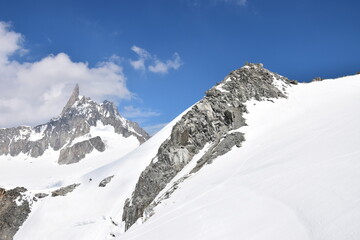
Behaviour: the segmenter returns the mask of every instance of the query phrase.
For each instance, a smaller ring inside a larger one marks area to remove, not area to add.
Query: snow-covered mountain
[[[20,127],[0,129],[0,155],[2,155],[19,158],[37,158],[51,152],[58,155],[56,160],[60,164],[69,164],[78,162],[94,150],[102,152],[106,149],[105,144],[100,135],[100,131],[105,131],[105,128],[111,128],[112,132],[119,135],[119,138],[126,138],[130,137],[138,139],[138,145],[146,141],[150,136],[135,123],[125,119],[120,115],[115,105],[107,100],[99,104],[83,96],[79,96],[79,87],[77,84],[70,98],[59,116],[44,124],[33,127],[22,126]],[[123,151],[132,151],[135,146],[130,146]]]
[[[12,128],[0,129],[0,239],[13,239],[11,237],[26,218],[30,210],[30,204],[27,200],[19,207],[17,201],[27,189],[60,188],[67,179],[77,178],[83,174],[127,154],[149,139],[149,135],[135,123],[125,119],[119,113],[115,105],[107,100],[99,104],[83,96],[79,96],[79,88],[77,84],[68,102],[58,117],[52,119],[47,123],[34,127],[21,126]],[[35,195],[41,198],[44,194]],[[14,188],[9,191],[4,190]]]
[[[223,81],[207,91],[206,96],[181,114],[158,133],[133,151],[124,156],[117,156],[114,151],[92,152],[93,159],[85,159],[75,164],[56,166],[45,166],[36,161],[21,169],[23,162],[0,160],[0,186],[6,189],[0,190],[0,216],[7,216],[5,222],[0,220],[0,238],[12,239],[9,234],[15,234],[14,239],[151,239],[360,239],[360,150],[360,126],[357,121],[360,117],[360,75],[300,84],[267,70],[260,64],[247,64],[241,68],[230,73]],[[7,172],[16,172],[18,178]],[[28,174],[29,169],[37,174]]]

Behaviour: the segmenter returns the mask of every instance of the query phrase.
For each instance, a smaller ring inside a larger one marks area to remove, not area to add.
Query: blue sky
[[[7,24],[4,31],[21,34],[18,43],[22,45],[17,50],[7,54],[7,61],[15,61],[19,64],[42,62],[49,56],[68,64],[84,63],[90,73],[99,66],[99,62],[112,63],[116,66],[105,65],[110,77],[104,90],[96,92],[86,88],[87,80],[80,80],[80,89],[85,89],[85,93],[96,99],[110,98],[118,103],[120,111],[126,117],[138,122],[152,133],[160,126],[170,121],[188,107],[203,97],[205,91],[216,83],[220,81],[231,71],[242,66],[246,62],[262,62],[266,68],[292,79],[308,81],[315,77],[333,78],[354,73],[360,71],[360,1],[350,0],[339,1],[245,0],[158,0],[55,1],[0,0],[0,21]],[[21,123],[10,119],[20,119],[22,124],[38,124],[45,119],[53,117],[49,102],[36,117],[30,118],[25,114],[21,117],[16,116],[16,111],[5,110],[6,102],[0,103],[0,118],[7,119],[0,123],[4,126]],[[11,84],[11,77],[6,77],[0,70],[3,97],[7,92],[26,95],[26,91],[17,90],[21,84]],[[46,93],[39,92],[42,96],[59,95],[63,90],[66,96],[74,77],[65,86],[50,90],[50,86],[45,89]],[[36,84],[56,84],[67,76],[61,78]],[[118,87],[110,90],[112,81],[122,81]],[[34,78],[42,74],[36,72],[35,77],[26,81],[38,81]],[[34,95],[28,95],[26,100],[30,102]],[[87,86],[99,86],[98,78],[96,83]],[[50,71],[50,65],[42,64]]]

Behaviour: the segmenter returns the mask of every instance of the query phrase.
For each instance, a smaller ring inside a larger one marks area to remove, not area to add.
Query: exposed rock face
[[[110,181],[111,183],[111,181],[114,176],[114,175],[107,177],[104,179],[99,183],[99,187],[105,187]]]
[[[61,150],[58,162],[60,164],[70,164],[78,162],[82,159],[85,158],[86,154],[90,153],[95,149],[101,152],[105,151],[105,146],[100,137],[98,136],[75,144],[69,147],[67,147]]]
[[[125,119],[120,115],[115,105],[109,101],[105,101],[101,104],[96,103],[89,98],[83,97],[79,97],[79,87],[76,86],[68,102],[59,117],[53,119],[49,122],[35,127],[24,127],[24,126],[12,128],[0,129],[0,155],[18,156],[21,152],[35,158],[41,156],[48,148],[57,151],[61,149],[65,149],[59,158],[59,162],[64,163],[64,159],[69,159],[71,156],[65,156],[66,153],[73,154],[74,150],[69,150],[73,144],[71,143],[77,138],[83,136],[89,133],[92,126],[96,126],[100,122],[104,125],[108,125],[113,126],[116,133],[125,137],[134,136],[142,143],[149,139],[149,135],[135,123]],[[91,143],[94,148],[98,150],[103,148],[103,144],[99,140],[95,142],[96,147]],[[71,161],[66,160],[67,163],[76,162],[82,158],[77,158]],[[83,143],[84,148],[89,147],[89,143]]]
[[[34,196],[33,200],[36,201],[39,199],[41,199],[46,197],[50,194],[44,193],[36,193]]]
[[[27,200],[23,199],[22,193],[28,191],[24,188],[18,187],[10,190],[6,190],[0,187],[0,240],[12,240],[15,234],[23,223],[27,218],[30,212],[30,204]]]
[[[63,109],[61,115],[64,115],[68,110],[69,109],[75,104],[75,102],[79,100],[79,86],[77,83],[73,91],[73,92],[64,108]]]
[[[60,196],[64,196],[69,193],[73,191],[74,189],[80,185],[81,184],[74,184],[64,187],[61,188],[54,191],[53,191],[51,196],[54,197]]]
[[[236,133],[227,134],[222,140],[217,143],[212,145],[212,146],[203,156],[197,163],[195,167],[190,173],[194,173],[201,169],[203,165],[207,163],[211,163],[212,161],[213,160],[219,156],[223,155],[232,149],[233,145],[234,146],[240,147],[242,141],[245,141],[244,134],[240,132],[234,132]]]
[[[169,139],[162,143],[155,158],[151,163],[141,174],[131,198],[125,202],[123,217],[126,230],[142,216],[146,207],[151,213],[151,209],[147,208],[161,191],[206,144],[210,143],[211,145],[209,149],[198,162],[192,172],[198,171],[204,164],[209,163],[218,156],[226,153],[235,145],[239,147],[245,139],[243,134],[239,132],[229,133],[229,131],[234,130],[246,125],[243,114],[247,112],[245,102],[251,99],[255,99],[259,101],[274,98],[281,98],[286,97],[286,87],[295,82],[267,70],[260,64],[248,64],[243,67],[230,73],[221,83],[206,92],[206,96],[184,115],[178,123],[173,127],[171,135]]]

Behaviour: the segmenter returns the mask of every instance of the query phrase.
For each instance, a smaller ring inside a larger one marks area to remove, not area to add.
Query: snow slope
[[[87,239],[113,239],[110,233],[118,235],[122,231],[121,220],[122,209],[126,198],[130,195],[135,185],[142,170],[148,165],[161,143],[170,135],[172,127],[181,117],[180,115],[157,134],[132,152],[123,157],[116,155],[109,156],[99,155],[103,158],[110,157],[113,161],[103,165],[94,170],[89,171],[85,174],[81,171],[77,173],[77,177],[74,176],[66,181],[62,182],[57,187],[69,185],[75,183],[82,184],[72,192],[63,197],[48,197],[41,199],[33,203],[32,211],[27,219],[16,235],[14,239],[25,240],[40,240]],[[102,179],[114,175],[113,179],[106,187],[102,188],[98,186]],[[50,193],[56,188],[47,188],[41,189],[38,188],[34,189],[29,189],[32,195],[37,192]]]
[[[155,215],[144,223],[135,225],[118,239],[232,239],[263,240],[274,239],[279,240],[298,239],[355,240],[360,239],[360,112],[360,75],[299,85],[289,88],[289,99],[277,99],[273,102],[247,102],[249,113],[246,117],[248,126],[238,130],[245,133],[246,140],[241,148],[235,148],[227,154],[223,155],[181,184],[171,197],[155,208]]]
[[[246,140],[241,148],[234,148],[226,154],[219,157],[183,182],[170,198],[162,201],[155,209],[155,215],[142,224],[140,220],[125,233],[121,218],[125,200],[131,195],[140,174],[155,156],[161,143],[169,137],[173,126],[180,119],[181,115],[140,147],[125,156],[107,155],[100,154],[93,158],[102,157],[105,163],[99,167],[90,164],[91,160],[78,163],[85,168],[74,172],[64,179],[51,185],[48,176],[25,180],[30,196],[40,192],[49,193],[58,187],[80,182],[79,187],[65,196],[43,198],[32,204],[32,211],[27,219],[14,238],[18,240],[55,240],[74,239],[78,240],[129,239],[322,239],[360,239],[360,127],[357,122],[360,117],[360,75],[337,79],[298,85],[288,88],[289,98],[263,102],[251,101],[247,103],[249,112],[246,116],[247,126],[237,130],[245,133]],[[100,180],[113,175],[112,181],[104,188],[98,187]],[[15,184],[0,175],[0,182],[9,185]],[[187,167],[175,178],[178,179],[192,169]],[[27,174],[25,168],[18,175]],[[42,170],[35,173],[43,176]],[[196,156],[190,165],[200,157]],[[47,179],[43,184],[40,179]],[[55,169],[51,174],[57,175]]]
[[[14,187],[21,186],[34,190],[60,187],[68,180],[70,182],[82,175],[105,164],[116,160],[137,148],[140,144],[135,136],[125,137],[114,132],[114,128],[109,125],[104,125],[99,121],[96,127],[91,127],[89,135],[79,137],[73,141],[73,144],[99,135],[106,145],[106,151],[102,152],[94,151],[89,154],[81,161],[75,164],[65,165],[58,165],[57,161],[59,152],[52,149],[46,150],[45,154],[37,158],[33,158],[27,155],[23,154],[15,157],[0,155],[0,187],[9,189]]]

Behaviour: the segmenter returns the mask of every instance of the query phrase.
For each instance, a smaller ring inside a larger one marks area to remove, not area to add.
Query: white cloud
[[[130,63],[134,69],[139,70],[143,70],[144,72],[147,68],[150,72],[157,73],[162,73],[160,74],[168,73],[168,71],[172,69],[176,70],[183,64],[180,57],[178,53],[174,53],[172,59],[166,60],[167,61],[162,61],[154,55],[151,54],[146,50],[137,46],[134,46],[130,49],[133,51],[139,56],[138,60],[130,60]],[[151,62],[151,64],[147,66],[146,67],[146,62]]]
[[[155,116],[159,116],[160,114],[160,113],[155,111],[149,110],[145,110],[131,106],[125,106],[123,111],[122,114],[125,118],[146,118]]]
[[[19,33],[13,32],[8,23],[0,22],[0,127],[8,127],[20,125],[33,125],[42,123],[53,117],[58,116],[77,82],[80,87],[80,94],[90,97],[97,101],[108,99],[131,99],[132,93],[126,88],[126,79],[121,68],[116,62],[117,57],[113,56],[109,60],[100,63],[93,67],[89,67],[88,63],[80,62],[73,62],[67,54],[63,53],[48,56],[36,62],[21,63],[17,61],[11,60],[11,57],[25,50],[22,46],[23,36]]]
[[[4,64],[8,62],[8,57],[14,53],[23,49],[21,46],[23,41],[23,38],[21,34],[9,30],[10,28],[10,23],[0,22],[0,64]]]
[[[177,70],[182,64],[180,57],[178,53],[174,53],[172,60],[168,60],[165,62],[160,61],[159,59],[155,59],[154,65],[151,65],[147,68],[149,68],[149,71],[156,73],[166,73],[171,69]]]
[[[146,60],[151,58],[151,57],[150,53],[146,51],[146,50],[134,45],[134,46],[131,47],[132,52],[133,51],[138,55],[139,59],[137,60],[130,60],[130,64],[132,65],[134,69],[139,70],[145,70],[145,62]]]

